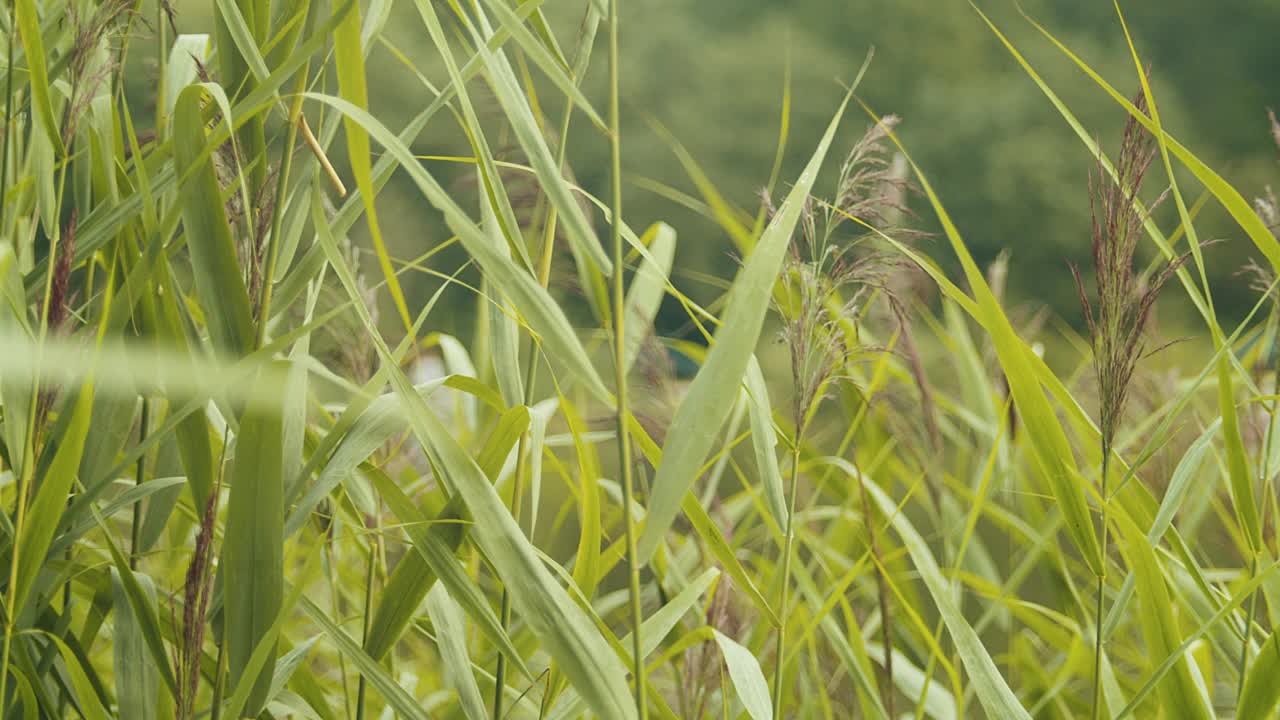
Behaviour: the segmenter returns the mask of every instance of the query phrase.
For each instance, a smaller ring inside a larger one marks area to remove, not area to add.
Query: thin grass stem
[[[1100,490],[1101,504],[1101,546],[1102,568],[1096,579],[1095,614],[1095,639],[1093,681],[1093,691],[1091,717],[1096,720],[1101,717],[1103,701],[1102,667],[1104,658],[1105,638],[1104,634],[1106,569],[1109,541],[1108,492],[1108,473],[1110,461],[1110,443],[1103,440],[1102,449]]]
[[[779,625],[776,637],[776,657],[773,682],[773,714],[775,718],[782,717],[784,691],[785,653],[788,625],[788,608],[790,596],[790,577],[794,538],[794,522],[799,475],[800,451],[803,427],[799,427],[797,431],[795,440],[793,444],[788,492],[788,511],[784,531],[784,545],[780,577],[781,593],[778,609]]]
[[[622,235],[622,194],[621,135],[619,101],[619,25],[618,0],[611,0],[609,4],[609,106],[608,113],[611,166],[611,214],[610,231],[613,255],[613,288],[615,392],[616,396],[616,440],[623,495],[623,518],[628,576],[635,701],[638,718],[645,720],[648,716],[647,697],[642,632],[643,617],[637,541],[632,511],[635,495],[631,441],[628,428],[629,398],[625,361],[626,325],[626,299],[624,287],[624,251]]]

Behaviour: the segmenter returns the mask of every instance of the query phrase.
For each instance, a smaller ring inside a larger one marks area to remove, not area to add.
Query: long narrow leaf
[[[759,240],[731,288],[721,327],[706,360],[681,403],[671,424],[653,486],[645,527],[639,541],[639,557],[647,559],[651,557],[677,515],[682,500],[696,479],[697,473],[738,397],[738,391],[759,338],[771,293],[806,200],[833,139],[848,101],[847,96],[837,110],[812,157]]]

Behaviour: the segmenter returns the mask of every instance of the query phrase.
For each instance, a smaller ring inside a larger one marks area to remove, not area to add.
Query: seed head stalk
[[[901,197],[909,187],[893,174],[883,141],[898,119],[891,115],[868,129],[852,148],[841,167],[833,203],[807,197],[800,217],[800,228],[791,245],[784,272],[788,300],[778,302],[791,362],[794,430],[782,556],[779,562],[780,599],[773,686],[773,715],[780,718],[783,712],[791,569],[795,553],[795,523],[801,450],[806,429],[833,383],[850,381],[847,371],[856,356],[864,350],[858,338],[857,320],[868,303],[882,294],[892,298],[883,278],[889,265],[884,256],[873,252],[854,252],[857,241],[846,243],[836,234],[844,220],[851,217],[861,226],[885,225],[889,217],[905,210]],[[887,589],[883,573],[878,563],[876,577],[886,650],[885,681],[881,691],[886,707],[892,715],[892,668]],[[863,500],[872,552],[880,559],[866,494]],[[762,197],[767,216],[774,212],[767,190]],[[852,427],[842,448],[852,440]]]
[[[773,717],[778,718],[782,717],[785,662],[785,648],[787,637],[787,624],[790,585],[789,580],[793,555],[794,527],[801,441],[803,436],[803,427],[798,427],[792,450],[791,464],[788,493],[788,511],[784,531],[784,545],[781,574],[781,596],[778,609],[779,625],[776,642],[773,688]]]
[[[1100,487],[1101,509],[1101,545],[1102,567],[1096,580],[1095,615],[1095,651],[1093,681],[1092,716],[1094,720],[1100,720],[1102,709],[1102,675],[1105,605],[1106,563],[1109,541],[1108,510],[1108,477],[1110,450],[1109,443],[1104,439],[1102,451]]]
[[[1144,283],[1133,269],[1136,247],[1146,217],[1140,209],[1138,194],[1144,178],[1155,156],[1154,140],[1131,115],[1125,123],[1113,177],[1109,176],[1100,158],[1096,176],[1090,183],[1092,254],[1096,293],[1092,301],[1076,266],[1072,270],[1091,341],[1095,377],[1099,394],[1101,550],[1102,564],[1097,574],[1093,690],[1091,718],[1101,718],[1103,700],[1101,676],[1104,653],[1104,633],[1106,568],[1109,540],[1108,477],[1115,436],[1122,418],[1132,378],[1145,349],[1144,333],[1160,289],[1187,257],[1176,258]],[[1138,113],[1147,113],[1146,95],[1140,93],[1133,101]]]
[[[618,0],[610,0],[609,7],[609,117],[611,160],[611,214],[610,231],[613,253],[613,288],[615,389],[616,399],[616,429],[619,467],[623,492],[623,517],[629,585],[629,599],[632,628],[635,702],[638,718],[647,719],[647,704],[642,632],[641,593],[636,536],[632,514],[634,487],[631,448],[627,424],[628,408],[628,395],[625,359],[625,336],[626,305],[624,289],[623,242],[621,232],[622,215],[621,182],[621,142],[619,100]]]

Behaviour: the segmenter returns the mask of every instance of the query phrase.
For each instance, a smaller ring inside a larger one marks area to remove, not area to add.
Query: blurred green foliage
[[[669,147],[649,124],[657,120],[691,152],[726,198],[753,213],[775,157],[786,68],[791,71],[791,128],[782,181],[794,178],[835,104],[872,45],[877,53],[859,95],[878,112],[902,115],[901,137],[931,177],[981,263],[1010,250],[1010,299],[1049,307],[1073,323],[1080,320],[1067,262],[1087,263],[1089,223],[1088,179],[1093,163],[1079,141],[965,0],[852,1],[812,0],[651,0],[623,5],[623,21],[631,30],[623,45],[624,165],[629,178],[647,178],[697,195]],[[1175,136],[1247,194],[1260,194],[1280,176],[1265,110],[1280,103],[1280,47],[1262,30],[1278,16],[1272,0],[1124,2],[1124,9],[1139,50],[1149,62],[1163,120]],[[637,228],[664,219],[680,232],[677,284],[699,302],[716,298],[736,267],[731,243],[717,225],[672,201],[634,184],[625,189],[626,214]],[[446,77],[408,3],[398,5],[387,27],[388,42],[370,55],[371,105],[390,127],[399,128],[435,95],[394,54],[403,53],[439,87]],[[1137,92],[1137,76],[1112,4],[1107,0],[1029,0],[1021,6],[1123,91]],[[1012,0],[987,0],[980,5],[1022,49],[1086,126],[1102,139],[1116,138],[1123,119],[1111,102],[1027,23]],[[389,244],[402,259],[417,256],[448,237],[443,225],[401,174],[380,196]],[[1254,298],[1235,274],[1249,257],[1248,244],[1211,202],[1200,219],[1201,237],[1225,239],[1207,257],[1221,310],[1229,316],[1242,314]],[[600,198],[607,193],[607,144],[600,133],[571,131],[568,157],[574,179]],[[468,146],[452,118],[442,113],[412,146],[422,155],[466,155]],[[561,45],[572,57],[586,3],[556,0],[545,4]],[[501,113],[483,85],[474,83],[475,100],[495,126],[490,138],[496,150],[514,146],[499,124]],[[180,32],[205,32],[209,23],[207,1],[178,2]],[[460,289],[448,297],[456,308],[443,331],[469,331],[475,297]],[[428,167],[458,192],[474,186],[465,165],[429,160]],[[604,60],[599,46],[585,87],[593,102],[604,102]],[[412,302],[422,303],[440,281],[417,273],[405,281]],[[565,110],[553,89],[535,84],[550,102],[541,108],[554,135]],[[862,133],[855,115],[834,150],[843,153]],[[465,260],[460,250],[435,257],[437,268],[449,273]],[[658,317],[659,331],[678,332],[678,308]],[[1158,215],[1169,231],[1177,221],[1171,206]],[[1189,176],[1178,179],[1192,199],[1200,189]],[[1164,183],[1157,172],[1148,186],[1153,197]]]

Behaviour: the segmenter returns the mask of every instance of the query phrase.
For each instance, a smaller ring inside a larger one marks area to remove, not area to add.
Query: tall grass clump
[[[1139,126],[1136,116],[1130,116],[1125,123],[1113,178],[1100,165],[1091,182],[1091,205],[1093,212],[1091,229],[1093,269],[1096,294],[1092,301],[1076,266],[1072,267],[1092,346],[1094,373],[1098,391],[1100,452],[1099,492],[1102,511],[1100,526],[1103,568],[1097,579],[1095,626],[1095,661],[1093,717],[1098,718],[1102,710],[1102,673],[1104,602],[1107,554],[1110,536],[1108,524],[1109,472],[1112,451],[1138,361],[1144,354],[1147,324],[1161,289],[1186,256],[1176,259],[1150,279],[1137,277],[1133,262],[1148,209],[1142,210],[1138,196],[1156,153],[1153,137]],[[1138,113],[1146,113],[1145,96],[1140,94],[1133,105]]]
[[[854,217],[864,223],[882,224],[888,213],[902,209],[895,196],[903,184],[891,173],[884,146],[886,131],[898,121],[892,116],[872,126],[849,152],[838,175],[834,203],[806,197],[795,239],[784,262],[778,311],[783,319],[783,338],[790,357],[792,406],[789,469],[783,527],[784,544],[780,570],[781,583],[780,612],[774,680],[774,715],[782,716],[786,645],[800,468],[806,431],[816,417],[824,397],[835,392],[842,383],[852,383],[851,369],[873,351],[865,346],[857,328],[873,300],[888,297],[885,278],[890,265],[885,255],[866,249],[866,231],[849,238],[842,232],[850,223],[845,219]],[[872,507],[864,490],[860,495],[876,584],[883,647],[892,647],[889,596]],[[892,655],[886,655],[879,691],[887,713],[893,715]]]
[[[868,718],[1273,717],[1280,702],[1276,525],[1276,201],[1237,189],[1168,131],[1136,48],[1134,101],[1029,17],[1037,41],[1128,118],[1118,152],[1110,156],[1000,26],[973,12],[1080,141],[1091,178],[1093,272],[1077,272],[1085,333],[1003,291],[1002,270],[981,265],[938,192],[873,97],[858,95],[872,56],[831,96],[803,98],[830,115],[818,137],[800,137],[788,84],[763,202],[733,194],[628,91],[645,79],[624,52],[645,30],[617,0],[569,2],[15,0],[0,10],[4,92],[0,184],[0,718],[166,719]],[[1207,268],[1231,242],[1258,256],[1256,303],[1240,319],[1216,310]],[[1167,340],[1152,320],[1161,292],[1185,300],[1177,351],[1142,360]],[[681,250],[701,241],[741,258],[712,277],[687,264]],[[674,178],[641,177],[631,159],[652,140],[667,148]],[[1200,242],[1211,205],[1236,224],[1217,245]],[[672,204],[669,218],[638,220],[639,192]],[[397,67],[400,108],[383,107],[387,64]]]

